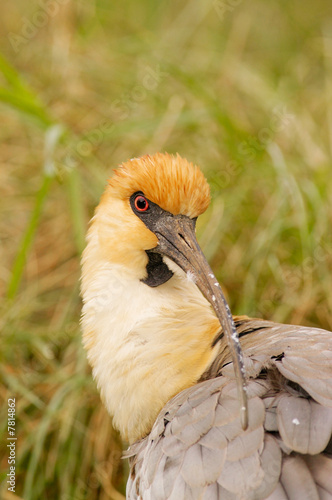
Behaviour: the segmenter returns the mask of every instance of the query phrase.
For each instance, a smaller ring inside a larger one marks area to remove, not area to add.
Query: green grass
[[[332,222],[332,28],[328,21],[329,1],[273,1],[231,2],[126,2],[52,2],[54,14],[44,14],[40,3],[18,0],[6,6],[1,26],[0,82],[1,146],[0,290],[3,297],[0,322],[1,338],[0,366],[1,394],[0,425],[1,435],[1,498],[84,500],[124,498],[127,466],[121,458],[122,445],[99,398],[80,342],[79,260],[87,224],[112,168],[131,157],[161,150],[180,154],[201,165],[211,185],[213,203],[198,223],[198,235],[203,249],[225,289],[233,312],[298,324],[315,325],[331,330]],[[16,397],[17,446],[17,479],[16,498],[7,492],[6,399]]]

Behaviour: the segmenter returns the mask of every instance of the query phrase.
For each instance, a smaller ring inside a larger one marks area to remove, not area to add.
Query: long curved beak
[[[224,333],[225,333],[233,362],[237,384],[238,395],[240,403],[241,413],[241,423],[244,430],[248,427],[248,410],[244,363],[243,356],[236,329],[231,312],[220,286],[211,269],[197,241],[195,233],[195,220],[183,215],[173,216],[169,213],[167,216],[161,217],[156,221],[153,229],[159,241],[159,245],[153,250],[170,258],[187,273],[190,272],[196,284],[202,293],[212,306],[218,318]]]

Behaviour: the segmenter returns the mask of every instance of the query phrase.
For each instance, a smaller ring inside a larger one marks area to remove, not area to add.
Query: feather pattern
[[[167,403],[159,415],[149,436],[129,447],[127,454],[130,459],[131,471],[127,487],[127,498],[145,500],[193,499],[198,500],[303,500],[332,500],[332,456],[329,448],[332,432],[332,334],[319,329],[276,324],[267,321],[245,318],[235,318],[244,353],[248,380],[249,428],[243,432],[239,417],[239,406],[232,364],[222,348],[219,354],[198,384],[179,393]]]

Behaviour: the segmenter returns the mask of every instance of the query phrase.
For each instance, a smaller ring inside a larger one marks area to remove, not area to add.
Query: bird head
[[[97,211],[102,228],[100,232],[101,246],[112,263],[122,265],[124,269],[142,279],[146,277],[146,270],[148,259],[147,251],[161,249],[158,231],[164,221],[177,221],[181,219],[194,222],[197,217],[206,210],[210,202],[209,187],[201,171],[182,158],[163,154],[152,155],[128,161],[115,171],[114,176],[110,179]]]
[[[228,340],[237,374],[241,403],[244,413],[246,404],[243,386],[243,373],[240,348],[231,314],[221,289],[196,240],[195,227],[197,217],[205,211],[210,201],[209,186],[200,169],[179,156],[159,154],[130,160],[117,169],[109,181],[92,221],[88,235],[88,243],[82,259],[83,332],[89,359],[106,405],[125,438],[134,441],[149,432],[155,416],[171,396],[196,382],[215,356],[214,341],[221,327]]]

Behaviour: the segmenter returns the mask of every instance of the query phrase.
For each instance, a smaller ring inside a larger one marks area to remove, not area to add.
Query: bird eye
[[[149,208],[149,204],[147,200],[144,196],[140,195],[137,195],[134,201],[134,205],[137,211],[142,212],[144,212],[148,210]]]

